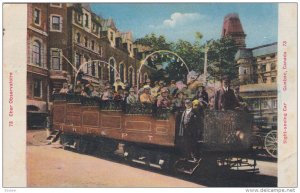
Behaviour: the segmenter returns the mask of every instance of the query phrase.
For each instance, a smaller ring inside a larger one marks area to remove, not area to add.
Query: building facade
[[[46,113],[47,115],[49,96],[49,92],[48,88],[49,80],[48,73],[49,75],[48,46],[49,46],[48,19],[48,4],[28,4],[27,21],[27,124],[32,126],[36,126],[44,124],[45,118]]]
[[[52,93],[57,92],[62,88],[63,83],[67,83],[71,85],[75,84],[78,72],[82,71],[83,75],[82,80],[87,82],[91,81],[95,86],[104,81],[109,81],[112,85],[118,77],[123,82],[127,82],[132,86],[137,85],[137,74],[141,64],[141,60],[146,56],[142,53],[149,51],[133,43],[132,32],[120,32],[115,25],[113,19],[105,19],[92,12],[88,4],[68,3],[52,3],[46,4],[30,3],[28,7],[27,54],[27,101],[28,113],[34,113],[39,117],[44,116],[40,119],[39,126],[45,124],[47,114],[51,108],[52,104]],[[148,76],[149,70],[145,66],[140,73],[141,75],[140,82],[144,82]],[[31,127],[37,121],[29,121]]]
[[[254,119],[257,120],[263,129],[273,129],[277,128],[277,42],[273,43],[264,45],[253,48],[243,48],[238,51],[235,57],[239,69],[240,91],[241,95],[248,102],[249,109],[254,116]]]

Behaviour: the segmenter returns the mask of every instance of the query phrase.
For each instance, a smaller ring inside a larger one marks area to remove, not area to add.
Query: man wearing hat
[[[146,104],[144,103],[148,104],[151,104],[152,102],[152,101],[150,93],[150,86],[146,85],[142,88],[144,89],[142,94],[140,96],[140,102]]]
[[[202,85],[204,84],[200,84],[196,95],[193,99],[193,100],[197,100],[199,101],[199,105],[200,105],[205,108],[208,106],[208,93],[206,91],[204,86]]]
[[[158,97],[157,102],[157,107],[165,108],[169,108],[171,104],[169,97],[168,99],[169,91],[166,87],[165,87],[161,89],[161,95]]]
[[[196,145],[197,137],[196,139],[197,133],[196,128],[197,128],[196,124],[198,119],[197,114],[193,108],[192,107],[192,101],[186,98],[185,103],[185,108],[186,108],[182,114],[179,129],[178,135],[179,141],[178,139],[180,149],[183,154],[185,158],[194,158],[194,152]]]
[[[130,87],[129,92],[130,93],[126,100],[126,103],[131,105],[136,104],[138,100],[137,101],[137,96],[135,95],[135,91],[132,87],[131,89]]]
[[[239,106],[238,102],[234,94],[234,92],[230,87],[230,80],[228,76],[224,76],[221,81],[222,83],[222,87],[216,92],[215,99],[215,104],[214,106],[215,110],[233,110]]]

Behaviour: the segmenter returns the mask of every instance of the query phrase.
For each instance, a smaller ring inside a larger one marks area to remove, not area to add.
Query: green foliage
[[[209,42],[208,47],[209,47],[208,56],[208,71],[211,76],[210,78],[215,78],[218,80],[220,80],[222,76],[226,75],[230,77],[232,80],[237,78],[238,76],[238,69],[235,63],[234,57],[238,49],[235,44],[234,40],[231,38],[225,37],[227,38],[223,38]]]
[[[196,32],[195,35],[196,40],[193,44],[190,42],[180,39],[175,42],[167,42],[166,38],[161,35],[159,36],[153,33],[142,38],[136,40],[135,43],[136,43],[151,47],[153,51],[162,50],[168,50],[177,53],[185,62],[187,64],[190,71],[193,70],[199,73],[203,73],[204,65],[204,56],[205,48],[208,47],[209,48],[208,55],[208,72],[210,75],[209,79],[216,78],[218,81],[224,75],[228,75],[232,79],[238,78],[238,70],[235,64],[234,56],[237,51],[237,47],[236,47],[233,39],[229,38],[223,38],[216,40],[211,40],[206,42],[205,45],[201,45],[200,42],[204,36],[200,32]],[[149,58],[147,61],[147,65],[154,68],[159,64],[168,63],[168,65],[166,68],[159,70],[154,74],[149,77],[154,81],[157,80],[169,80],[173,79],[177,80],[181,80],[186,79],[187,71],[184,65],[174,57],[162,56],[158,54],[153,58]]]

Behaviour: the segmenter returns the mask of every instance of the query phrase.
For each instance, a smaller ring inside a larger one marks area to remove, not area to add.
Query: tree
[[[210,74],[210,78],[215,78],[219,80],[225,75],[229,76],[232,80],[238,78],[238,70],[236,65],[235,64],[235,60],[234,58],[236,53],[238,49],[233,39],[229,37],[225,37],[217,40],[212,40],[209,47],[208,56],[208,73]]]
[[[153,51],[162,50],[169,50],[171,49],[171,45],[172,43],[167,42],[165,37],[162,35],[158,36],[154,33],[151,33],[149,36],[148,33],[145,37],[137,39],[135,42],[136,44],[140,44],[142,45],[151,47]]]

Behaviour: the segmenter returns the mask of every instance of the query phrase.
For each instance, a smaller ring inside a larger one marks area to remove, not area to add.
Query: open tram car
[[[87,98],[75,95],[65,95],[53,94],[52,129],[60,131],[60,142],[65,147],[72,148],[77,151],[83,153],[96,152],[99,154],[113,154],[130,161],[162,169],[166,168],[190,174],[193,174],[196,169],[201,167],[206,169],[227,168],[245,169],[246,171],[257,172],[255,157],[252,150],[251,140],[252,134],[252,118],[248,113],[241,111],[212,111],[208,110],[204,112],[203,125],[203,130],[202,134],[199,138],[195,152],[196,160],[181,159],[177,149],[176,140],[177,127],[174,113],[167,109],[155,109],[151,106],[147,107],[140,104],[134,106],[130,106],[118,101],[101,101],[95,98]],[[250,163],[250,159],[255,161]]]

